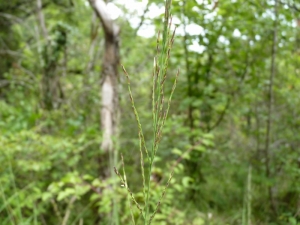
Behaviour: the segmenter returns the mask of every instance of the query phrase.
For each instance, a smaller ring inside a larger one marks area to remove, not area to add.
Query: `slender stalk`
[[[252,174],[252,166],[250,165],[249,164],[248,171],[246,185],[244,198],[243,209],[242,221],[242,225],[251,225],[251,204],[252,196],[251,192]]]
[[[185,67],[187,75],[187,81],[188,85],[187,92],[187,96],[190,98],[192,98],[193,93],[192,86],[192,77],[190,69],[189,56],[188,45],[187,43],[188,39],[188,35],[186,29],[187,23],[186,25],[186,20],[185,16],[186,12],[186,2],[188,0],[185,0],[184,2],[183,0],[183,5],[181,9],[182,10],[181,15],[182,13],[183,29],[184,33],[183,40],[184,56],[185,62]],[[192,104],[193,103],[189,103],[188,110],[188,118],[190,129],[191,130],[193,130],[194,126],[194,121],[193,114],[194,108]],[[193,138],[191,138],[191,143],[193,143]]]
[[[124,159],[122,154],[121,153],[121,158],[123,171],[124,181],[125,184],[124,184],[127,189],[128,187],[127,180],[125,170]],[[130,199],[129,195],[128,195],[130,210],[132,221],[134,225],[135,225],[135,223],[132,207],[132,203]]]
[[[128,186],[125,175],[125,170],[123,171],[124,175],[124,179],[115,167],[115,172],[119,177],[121,181],[127,189],[128,194],[133,202],[139,210],[143,217],[144,221],[144,225],[151,224],[159,207],[169,185],[173,174],[173,172],[171,172],[169,179],[162,193],[161,198],[153,212],[150,214],[151,178],[152,170],[154,166],[154,161],[162,135],[163,129],[170,107],[172,97],[176,86],[179,70],[178,71],[167,103],[165,103],[164,85],[167,77],[168,61],[169,63],[170,53],[174,42],[175,30],[171,34],[171,25],[172,19],[170,13],[170,11],[172,0],[165,0],[165,17],[162,35],[162,40],[160,43],[160,32],[158,33],[157,42],[157,54],[154,60],[153,66],[152,87],[152,115],[153,133],[151,150],[149,152],[146,146],[145,139],[137,110],[134,101],[130,85],[129,76],[123,65],[122,67],[127,79],[128,88],[130,100],[138,127],[139,143],[141,162],[141,167],[143,183],[144,209],[138,204]],[[148,160],[148,172],[147,176],[145,175],[143,151],[145,152]],[[122,164],[124,170],[124,162]],[[123,156],[121,161],[123,162]]]
[[[126,180],[125,179],[126,175],[124,173],[124,179],[116,168],[115,166],[114,169],[114,170],[116,174],[117,174],[120,179],[122,183],[122,186],[125,187],[132,200],[136,206],[138,210],[139,210],[142,215],[143,215],[143,210],[136,200],[133,194],[129,188]],[[124,168],[123,171],[125,171]]]
[[[277,39],[278,17],[278,0],[275,0],[274,10],[275,20],[274,18],[273,35],[272,53],[271,62],[271,68],[269,80],[270,82],[268,91],[267,114],[266,140],[265,141],[265,168],[267,180],[271,178],[270,165],[271,158],[270,155],[270,143],[272,139],[272,116],[273,112],[274,96],[273,91],[274,81],[276,73],[276,67],[277,43]],[[271,208],[275,215],[277,211],[276,206],[273,194],[273,190],[271,186],[269,184],[268,186],[268,192]]]
[[[251,191],[252,175],[252,167],[250,164],[248,171],[247,188],[247,225],[251,225],[251,204],[252,196]]]

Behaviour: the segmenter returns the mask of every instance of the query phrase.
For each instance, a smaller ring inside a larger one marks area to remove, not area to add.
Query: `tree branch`
[[[42,0],[37,0],[37,13],[40,27],[41,27],[42,32],[45,39],[46,41],[48,38],[48,33],[45,22],[44,15],[42,11]]]
[[[286,5],[290,8],[295,10],[296,11],[300,12],[300,8],[298,6],[297,7],[295,3],[293,4],[287,2],[279,1],[280,4],[285,5]]]
[[[146,14],[149,10],[149,8],[151,1],[148,1],[148,2],[145,9],[144,10],[143,14],[141,18],[141,20],[137,28],[136,27],[134,34],[135,32],[135,36],[136,36],[139,30],[144,23],[145,19],[145,16]]]
[[[93,8],[97,14],[100,19],[101,22],[105,31],[106,36],[107,35],[114,36],[118,36],[118,35],[120,31],[119,25],[118,27],[111,18],[111,17],[108,13],[107,6],[103,0],[89,0],[90,4]]]

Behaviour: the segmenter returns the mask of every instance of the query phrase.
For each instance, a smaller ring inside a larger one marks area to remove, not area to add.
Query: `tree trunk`
[[[42,50],[42,55],[43,71],[41,87],[42,87],[42,104],[43,108],[50,111],[59,107],[64,96],[60,82],[59,76],[57,74],[57,70],[59,59],[60,52],[64,52],[65,62],[66,62],[66,49],[67,35],[65,28],[61,27],[57,25],[55,29],[58,35],[54,40],[50,40],[49,35],[45,21],[45,18],[42,9],[42,0],[37,0],[37,9],[36,7],[37,15],[37,19],[40,29],[40,33],[44,40],[43,45],[44,46],[40,46],[40,50]],[[65,64],[64,75],[66,70],[66,63]],[[55,45],[52,45],[51,42],[55,42]],[[40,36],[40,34],[37,35]]]
[[[118,80],[118,65],[120,60],[119,53],[119,37],[120,29],[114,22],[110,17],[107,11],[106,5],[103,0],[89,0],[90,3],[100,20],[105,34],[105,50],[102,68],[101,97],[102,95],[101,121],[101,125],[103,136],[101,147],[102,150],[112,156],[115,149],[113,142],[112,137],[116,136],[117,132],[117,121],[119,104],[118,99],[118,92],[117,88]],[[106,176],[110,176],[111,171],[106,171]],[[111,156],[109,161],[112,162]]]
[[[103,0],[89,0],[90,3],[100,20],[105,34],[105,51],[102,66],[102,70],[101,95],[102,99],[101,116],[101,127],[103,134],[101,146],[102,151],[104,151],[104,155],[99,160],[100,175],[103,178],[114,177],[113,166],[116,162],[117,154],[116,146],[113,141],[113,137],[117,137],[118,113],[119,109],[118,92],[117,85],[118,87],[118,67],[120,59],[119,52],[119,37],[120,29],[109,16],[106,6]],[[111,224],[115,225],[119,225],[118,216],[118,204],[115,197],[112,200],[112,215],[110,215]],[[111,188],[113,192],[115,188],[115,185],[106,187]]]
[[[271,68],[269,80],[270,83],[268,88],[267,117],[266,138],[265,143],[265,166],[266,176],[268,180],[272,178],[274,174],[271,174],[271,169],[272,153],[270,150],[270,144],[272,141],[272,118],[274,102],[274,95],[273,91],[274,81],[276,73],[276,66],[277,46],[277,42],[278,14],[278,4],[279,4],[278,0],[275,0],[274,11],[275,18],[274,22],[273,31],[273,37],[271,61]],[[274,215],[275,217],[277,214],[277,205],[275,196],[274,192],[275,188],[268,184],[268,192],[270,204],[270,208]]]

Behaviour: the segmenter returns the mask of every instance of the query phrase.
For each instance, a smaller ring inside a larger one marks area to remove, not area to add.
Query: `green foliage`
[[[34,224],[113,224],[115,220],[121,224],[142,223],[145,217],[148,222],[155,211],[152,224],[234,225],[247,224],[299,224],[299,175],[299,127],[300,122],[299,99],[300,84],[299,79],[299,5],[297,1],[280,2],[278,7],[277,48],[273,93],[274,97],[272,115],[268,115],[268,96],[273,42],[274,16],[274,1],[247,1],[237,0],[207,1],[172,1],[172,20],[177,28],[171,55],[167,58],[168,34],[161,35],[161,47],[154,64],[154,74],[159,76],[152,76],[151,72],[157,43],[156,37],[146,38],[140,36],[132,21],[142,22],[140,31],[152,24],[158,30],[168,32],[159,11],[164,6],[163,1],[148,1],[149,9],[142,20],[140,13],[132,5],[110,0],[110,7],[115,2],[124,13],[115,21],[122,27],[120,51],[122,63],[130,73],[131,91],[143,130],[136,125],[136,119],[126,91],[127,82],[125,76],[121,76],[119,85],[121,109],[118,140],[114,140],[123,154],[127,187],[118,179],[104,178],[99,175],[109,166],[100,147],[102,132],[100,128],[100,72],[102,68],[103,44],[104,37],[99,21],[94,18],[91,8],[85,1],[59,0],[53,1],[43,0],[43,10],[50,43],[42,37],[36,13],[36,1],[0,1],[0,224]],[[55,98],[56,92],[50,96],[57,105],[48,110],[41,104],[44,96],[42,86],[44,72],[56,78],[48,84],[60,84],[62,96]],[[265,142],[268,116],[272,123],[270,146],[269,176],[266,172]],[[168,105],[177,68],[181,68],[177,86],[172,98],[172,105]],[[117,203],[118,211],[117,219],[113,218],[112,199]],[[115,165],[124,180],[121,160]],[[156,92],[151,92],[153,77],[159,84],[154,87]],[[144,160],[142,169],[139,149],[144,153]],[[128,193],[127,186],[134,195],[135,204]],[[267,191],[273,191],[273,204]],[[169,79],[160,85],[166,73]],[[157,133],[163,127],[162,139]],[[168,118],[161,115],[168,110]],[[174,169],[173,178],[169,181],[170,174]],[[136,202],[142,207],[142,216]],[[160,105],[163,95],[165,104]],[[159,139],[159,149],[155,142]],[[116,189],[109,188],[116,185]]]

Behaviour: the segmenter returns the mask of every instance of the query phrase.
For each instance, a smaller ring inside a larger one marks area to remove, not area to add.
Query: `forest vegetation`
[[[300,225],[300,0],[125,0],[0,0],[0,225],[125,225],[130,224],[189,225]]]

